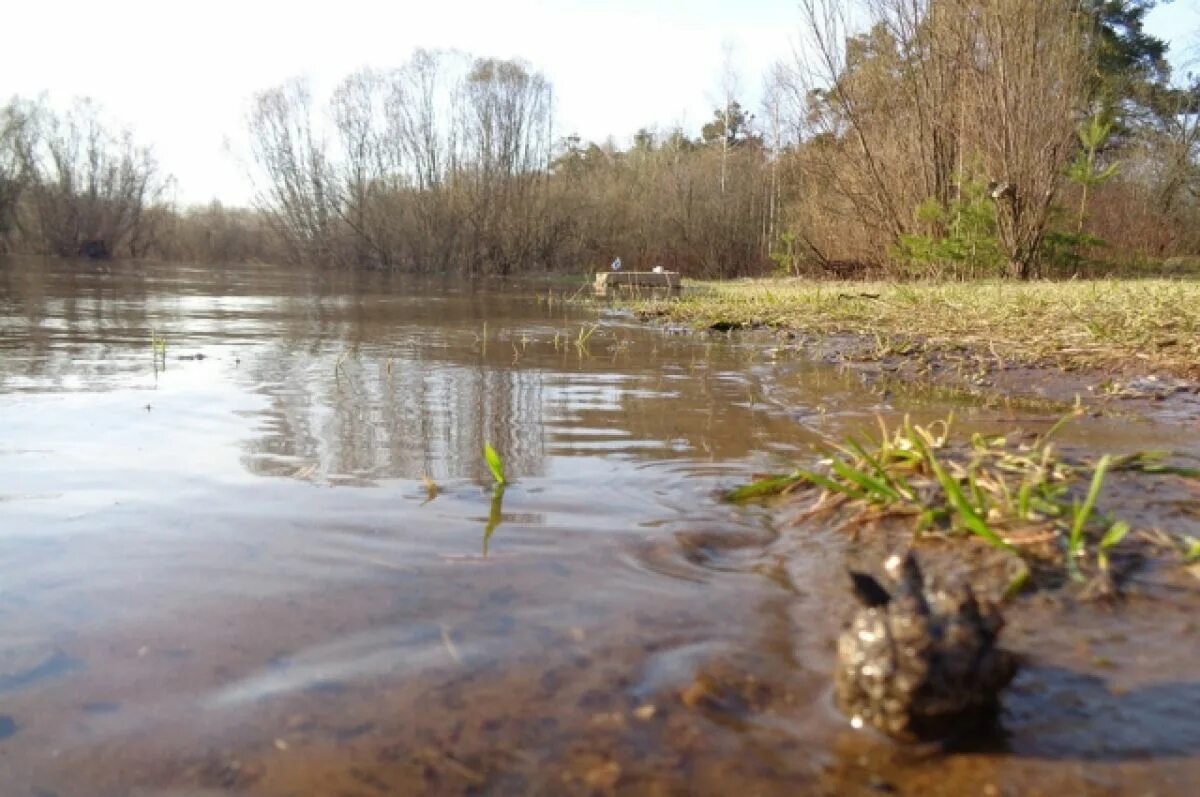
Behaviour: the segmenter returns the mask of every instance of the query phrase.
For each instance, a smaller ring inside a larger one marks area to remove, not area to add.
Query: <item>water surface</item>
[[[877,793],[883,787],[922,793],[978,793],[987,786],[1113,790],[1147,782],[1164,795],[1200,776],[1197,667],[1181,665],[1177,637],[1188,618],[1167,616],[1138,654],[1159,656],[1097,684],[1072,669],[1073,633],[1030,622],[1011,630],[1015,643],[1070,642],[1007,703],[1009,739],[996,749],[925,759],[851,732],[828,705],[832,644],[844,612],[843,535],[793,528],[766,509],[721,504],[719,490],[808,454],[813,444],[906,412],[935,418],[951,408],[942,401],[911,395],[900,405],[854,376],[760,340],[668,334],[599,308],[570,304],[544,287],[427,282],[260,266],[228,268],[0,260],[0,778],[6,795],[610,793],[637,794]],[[1178,429],[1095,420],[1072,432],[1079,444],[1121,447],[1180,441]],[[1051,423],[1052,418],[965,405],[955,408],[970,424]],[[486,441],[502,453],[512,485],[496,491],[481,454]],[[1072,710],[1079,699],[1109,713],[1111,726],[1127,729],[1098,748],[1095,713]],[[1063,696],[1048,714],[1045,693]]]

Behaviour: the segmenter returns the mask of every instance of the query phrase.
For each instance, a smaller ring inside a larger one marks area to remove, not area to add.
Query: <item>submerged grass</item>
[[[156,330],[151,328],[151,339],[152,351],[156,359],[161,359],[165,360],[167,347],[167,339],[158,336]]]
[[[1200,280],[1093,280],[1064,282],[882,283],[838,283],[772,279],[748,281],[692,284],[682,297],[652,299],[634,303],[641,315],[717,329],[766,326],[819,334],[851,333],[886,342],[889,352],[900,354],[969,348],[1000,362],[1088,367],[1125,366],[1132,362],[1183,376],[1200,377]]]
[[[727,493],[726,499],[736,502],[805,491],[814,498],[801,517],[809,520],[839,511],[849,513],[843,525],[855,528],[889,517],[914,517],[914,534],[975,537],[1026,562],[1057,563],[1073,581],[1086,581],[1085,570],[1098,578],[1110,580],[1112,554],[1130,532],[1130,525],[1098,510],[1107,477],[1114,470],[1134,470],[1142,473],[1200,477],[1193,469],[1167,466],[1164,452],[1146,452],[1122,457],[1104,456],[1094,463],[1070,461],[1059,454],[1051,438],[1071,416],[1066,417],[1032,442],[1017,435],[972,435],[967,441],[951,441],[951,419],[923,427],[907,421],[891,430],[881,420],[878,440],[852,438],[826,449],[816,468],[763,477]],[[1021,588],[1028,579],[1027,567],[1013,587]]]

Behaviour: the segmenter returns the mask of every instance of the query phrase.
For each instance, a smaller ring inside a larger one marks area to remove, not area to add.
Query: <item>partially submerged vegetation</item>
[[[831,283],[791,280],[699,284],[679,299],[653,299],[635,304],[640,316],[713,329],[768,327],[815,334],[849,333],[873,340],[877,354],[913,355],[925,352],[971,349],[994,368],[1013,364],[1126,370],[1159,371],[1183,377],[1200,377],[1200,281],[1155,279],[1017,283]]]
[[[728,493],[726,499],[737,502],[787,494],[799,494],[809,501],[799,517],[809,521],[837,516],[842,527],[856,531],[893,518],[912,518],[914,541],[933,536],[944,538],[975,538],[1014,557],[1017,565],[1008,591],[1016,592],[1032,583],[1088,582],[1092,592],[1111,596],[1117,588],[1112,561],[1133,529],[1130,522],[1107,511],[1100,501],[1107,478],[1117,470],[1150,475],[1200,480],[1200,467],[1173,463],[1168,452],[1152,451],[1089,460],[1066,457],[1053,443],[1053,435],[1073,416],[1066,416],[1046,433],[1030,439],[1019,434],[999,435],[972,434],[968,439],[953,439],[950,420],[923,427],[906,422],[891,430],[881,420],[878,440],[852,438],[829,448],[816,466],[764,477]],[[1154,542],[1174,548],[1188,561],[1196,556],[1196,539],[1162,530],[1141,530]]]

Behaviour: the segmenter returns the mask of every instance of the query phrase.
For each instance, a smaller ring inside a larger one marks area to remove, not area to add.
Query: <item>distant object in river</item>
[[[664,269],[662,265],[657,265],[653,267],[652,272],[655,273],[664,273]]]
[[[106,243],[103,239],[90,239],[82,242],[79,247],[77,254],[80,256],[95,260],[105,260],[111,258],[111,253]]]
[[[611,265],[612,271],[620,271],[622,267],[622,262],[620,256],[614,259]]]
[[[666,289],[672,291],[678,291],[682,287],[679,272],[661,270],[651,271],[614,271],[598,271],[595,275],[594,291],[596,295],[602,296],[607,294],[609,288],[616,288],[633,290],[646,289]]]

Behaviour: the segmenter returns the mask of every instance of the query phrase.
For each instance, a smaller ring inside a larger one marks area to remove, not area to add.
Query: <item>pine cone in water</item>
[[[884,566],[896,588],[891,592],[870,575],[851,572],[854,593],[861,605],[839,639],[835,683],[837,704],[856,728],[870,725],[895,738],[911,741],[942,738],[995,714],[1000,694],[1016,673],[1016,657],[995,645],[1003,620],[993,605],[979,602],[966,581],[946,581],[924,577],[915,556],[910,552],[906,557],[891,556]]]

